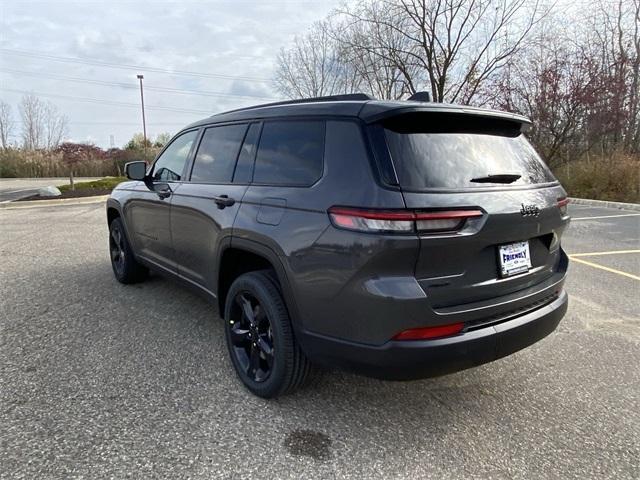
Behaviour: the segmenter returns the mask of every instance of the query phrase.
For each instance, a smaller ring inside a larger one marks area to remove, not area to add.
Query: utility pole
[[[146,127],[145,112],[144,105],[143,84],[143,80],[144,76],[142,74],[138,74],[137,77],[139,79],[140,87],[141,102],[142,112],[143,132],[144,142],[144,149],[145,161],[147,161],[147,140]]]

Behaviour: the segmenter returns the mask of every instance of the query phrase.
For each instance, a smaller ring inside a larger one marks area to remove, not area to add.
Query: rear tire
[[[255,395],[265,398],[272,398],[292,392],[303,385],[309,376],[311,365],[296,341],[287,309],[277,284],[268,271],[257,271],[243,274],[234,281],[228,292],[225,304],[225,334],[231,360],[238,376],[245,386]]]
[[[112,268],[115,276],[118,281],[124,284],[129,284],[139,282],[145,279],[148,274],[148,269],[137,262],[126,236],[122,222],[120,218],[116,218],[111,222],[109,230],[109,248]]]

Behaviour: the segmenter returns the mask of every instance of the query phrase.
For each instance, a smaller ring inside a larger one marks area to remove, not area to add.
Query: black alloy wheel
[[[276,276],[272,270],[246,272],[234,280],[226,295],[224,312],[226,341],[232,364],[240,380],[254,394],[264,398],[272,398],[294,391],[305,383],[311,371],[311,364],[301,349],[295,337],[292,323]]]
[[[231,306],[230,327],[230,336],[233,352],[238,363],[249,378],[255,382],[263,382],[269,378],[274,364],[274,347],[273,334],[270,321],[264,308],[256,298],[248,291],[242,291],[236,295]]]
[[[125,255],[124,236],[120,228],[116,227],[111,229],[109,240],[110,255],[113,268],[117,276],[121,276],[124,274],[125,266]]]
[[[148,274],[148,269],[137,262],[127,238],[122,222],[121,218],[114,218],[109,226],[109,250],[111,263],[115,277],[120,282],[126,284],[134,283],[144,280]]]

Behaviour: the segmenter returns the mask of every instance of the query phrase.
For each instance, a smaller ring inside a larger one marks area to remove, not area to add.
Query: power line
[[[117,126],[139,126],[139,122],[106,122],[84,121],[79,121],[69,120],[69,123],[73,125],[94,125]],[[186,122],[155,122],[147,124],[150,126],[155,127],[164,126],[184,126]],[[14,120],[15,122],[20,124],[24,124],[23,120]]]
[[[204,78],[217,78],[229,80],[238,80],[250,82],[271,83],[272,80],[264,78],[247,76],[234,76],[228,75],[166,69],[137,65],[123,64],[107,62],[85,58],[75,57],[64,57],[47,54],[18,50],[4,48],[0,48],[0,52],[13,55],[62,62],[83,64],[130,70],[136,70],[174,75],[190,76]]]
[[[0,68],[0,72],[12,74],[29,76],[39,78],[39,77],[82,83],[109,86],[115,86],[128,89],[138,89],[137,85],[120,82],[115,82],[103,80],[85,79],[78,77],[73,77],[51,73],[26,72],[26,71],[4,68]],[[183,89],[168,87],[157,87],[145,85],[145,90],[150,90],[171,93],[194,95],[213,97],[225,97],[270,100],[278,100],[274,97],[269,97],[237,94],[218,92]]]
[[[0,90],[16,93],[27,94],[32,94],[38,96],[64,99],[68,100],[81,102],[103,104],[113,106],[119,106],[133,108],[140,108],[139,104],[106,100],[93,98],[69,96],[65,95],[44,93],[22,90],[6,88],[0,87]],[[148,106],[145,108],[160,110],[183,113],[191,113],[207,115],[212,115],[211,111],[188,109],[158,106]]]

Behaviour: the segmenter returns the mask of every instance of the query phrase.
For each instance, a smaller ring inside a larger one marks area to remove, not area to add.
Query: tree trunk
[[[73,192],[75,190],[74,177],[73,169],[70,169],[69,177],[70,183],[70,187]]]

